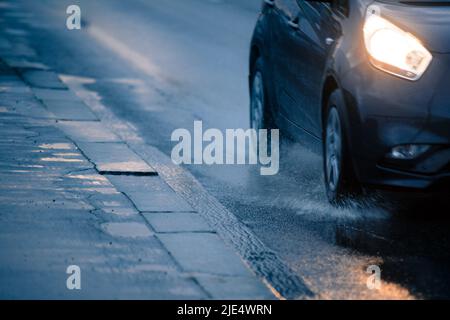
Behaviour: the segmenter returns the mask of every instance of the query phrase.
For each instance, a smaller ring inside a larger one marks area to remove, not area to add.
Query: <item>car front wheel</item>
[[[334,93],[331,97],[324,123],[324,135],[323,144],[325,184],[328,199],[333,205],[342,205],[348,198],[357,194],[359,188],[357,180],[355,176],[350,154],[347,142],[346,135],[341,116],[338,107],[337,93]]]
[[[264,77],[264,72],[263,61],[260,57],[255,63],[252,73],[251,82],[251,93],[250,116],[250,125],[252,129],[260,130],[261,129],[271,129],[272,125],[271,116],[271,111],[268,105],[268,98],[266,92]]]

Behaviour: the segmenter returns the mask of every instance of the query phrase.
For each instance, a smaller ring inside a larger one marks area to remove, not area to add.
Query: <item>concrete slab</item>
[[[6,49],[10,49],[12,46],[11,42],[6,38],[2,36],[0,36],[0,49],[2,50]]]
[[[100,209],[107,214],[113,215],[119,218],[124,218],[139,217],[139,213],[134,207],[130,200],[122,193],[106,194],[95,193],[90,196],[90,200],[93,205],[98,208],[102,208]],[[87,177],[82,175],[78,178],[85,180],[89,177]],[[94,182],[90,183],[94,185]],[[75,179],[77,176],[75,174]],[[88,179],[88,183],[90,182]]]
[[[67,89],[67,86],[61,81],[56,73],[51,71],[41,70],[26,70],[22,72],[22,76],[27,83],[33,87],[39,88],[56,89]]]
[[[15,56],[23,57],[29,59],[36,59],[37,55],[36,51],[27,44],[22,42],[18,42],[16,41],[12,43],[12,47],[6,51],[5,51],[1,53],[2,55]]]
[[[145,224],[141,223],[133,222],[110,222],[104,223],[101,227],[106,233],[112,236],[126,238],[144,238],[151,237],[153,234],[148,228]]]
[[[106,128],[103,124],[99,122],[85,121],[60,121],[57,126],[64,131],[66,135],[74,141],[78,143],[85,142],[120,142],[120,139],[116,135]]]
[[[31,91],[28,87],[24,86],[17,86],[13,84],[11,85],[0,83],[0,94],[6,93],[7,94],[22,94],[26,97],[35,98],[31,96],[32,92]]]
[[[244,265],[242,261],[232,249],[226,246],[217,234],[207,233],[175,233],[171,234],[158,234],[157,236],[186,272],[196,272],[220,275],[250,277],[254,276]]]
[[[2,99],[1,104],[13,113],[19,114],[25,116],[34,118],[47,119],[54,119],[54,115],[47,110],[36,100],[30,100],[22,99],[18,100],[10,99]]]
[[[52,100],[51,100],[42,100],[47,109],[53,114],[54,114],[56,119],[62,120],[85,121],[98,121],[97,116],[92,112],[90,108],[86,106],[83,102],[79,101]]]
[[[79,143],[78,145],[84,153],[95,165],[99,173],[104,174],[124,174],[147,175],[155,175],[158,173],[137,155],[124,143]]]
[[[143,213],[143,215],[157,233],[165,233],[188,232],[213,232],[213,229],[207,225],[205,221],[199,215],[195,213],[185,212],[180,212],[178,213]]]
[[[36,97],[41,100],[57,100],[76,101],[80,101],[80,98],[76,96],[73,92],[69,90],[65,90],[47,89],[33,88],[32,90]]]
[[[28,36],[29,34],[26,30],[17,28],[7,28],[3,31],[7,34],[14,36]]]
[[[161,193],[155,194],[150,191],[139,191],[141,192],[127,193],[127,194],[135,204],[140,212],[170,212],[191,211],[193,210],[185,201],[173,192]]]
[[[274,296],[264,284],[255,277],[227,277],[201,274],[197,274],[196,279],[199,283],[214,299],[223,300],[273,300]]]
[[[133,202],[140,212],[190,212],[194,211],[190,205],[179,196],[162,180],[157,176],[135,177],[137,176],[116,176],[108,175],[107,177],[119,191],[124,192]]]

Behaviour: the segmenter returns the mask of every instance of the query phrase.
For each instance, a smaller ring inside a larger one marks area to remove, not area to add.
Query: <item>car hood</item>
[[[409,32],[421,40],[422,42],[430,51],[442,53],[450,53],[450,1],[435,1],[431,0],[425,1],[389,1],[375,1],[381,8],[381,12],[382,16],[387,18],[398,26]]]

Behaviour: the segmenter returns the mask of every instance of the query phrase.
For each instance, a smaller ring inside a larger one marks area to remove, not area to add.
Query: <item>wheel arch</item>
[[[342,122],[345,137],[350,154],[351,165],[354,171],[355,176],[359,179],[359,169],[356,165],[354,157],[355,143],[358,143],[358,135],[360,123],[359,118],[359,111],[352,101],[352,95],[343,88],[335,74],[329,73],[326,78],[323,86],[321,104],[322,102],[321,111],[322,139],[324,138],[324,134],[326,123],[327,109],[332,98],[333,93],[337,92],[333,99],[336,100],[336,105],[342,118]]]
[[[328,74],[326,78],[325,79],[324,84],[322,89],[321,100],[321,124],[322,138],[323,138],[325,119],[327,112],[328,104],[332,93],[338,89],[339,89],[339,85],[337,80],[335,76],[332,74]]]

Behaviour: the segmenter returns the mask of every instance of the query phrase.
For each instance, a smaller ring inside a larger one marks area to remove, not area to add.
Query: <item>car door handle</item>
[[[298,30],[299,28],[299,24],[297,20],[290,20],[288,23],[288,25],[294,29]]]
[[[275,3],[275,1],[273,0],[264,0],[264,1],[268,6],[273,7],[274,7]]]

